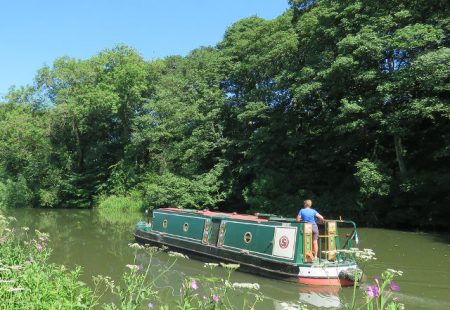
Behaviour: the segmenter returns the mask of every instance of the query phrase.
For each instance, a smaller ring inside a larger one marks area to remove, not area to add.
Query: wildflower
[[[198,282],[194,279],[192,279],[190,285],[190,286],[193,290],[197,290],[199,287]]]
[[[232,286],[234,289],[239,288],[244,288],[248,289],[259,290],[260,288],[259,284],[257,283],[233,283]]]
[[[148,306],[149,309],[153,309],[154,308],[154,304],[153,303],[149,303]]]
[[[218,303],[220,301],[220,297],[217,295],[213,295],[212,298],[213,302]]]
[[[187,259],[189,259],[189,257],[180,253],[176,252],[170,251],[169,250],[168,255],[172,257],[177,257]]]
[[[24,227],[26,226],[20,228],[25,231],[29,231],[29,227]]]
[[[45,239],[46,241],[45,236],[41,235],[41,237],[40,235],[38,239],[40,240],[38,241],[45,241]]]
[[[149,253],[150,254],[156,253],[160,250],[159,248],[154,246],[150,246],[146,244],[145,247],[145,251]]]
[[[391,281],[390,284],[390,289],[393,291],[400,291],[400,287],[393,281]]]
[[[22,266],[18,265],[13,265],[9,267],[11,270],[16,271],[20,271],[22,268]]]
[[[16,287],[18,288],[10,288],[10,290],[8,291],[12,292],[16,292],[25,290],[25,289],[21,287]]]
[[[375,277],[374,280],[374,281],[378,286],[380,283],[380,278],[379,277]]]
[[[205,263],[204,266],[206,268],[211,268],[211,269],[219,266],[218,264],[214,263]]]
[[[230,264],[220,263],[221,266],[226,269],[231,270],[235,270],[239,268],[241,266],[238,264]]]
[[[392,302],[398,302],[399,300],[400,299],[396,296],[395,297],[394,296],[392,300],[394,301]]]
[[[401,276],[403,275],[403,271],[392,269],[387,269],[386,271],[392,274],[396,275]]]
[[[137,243],[130,243],[127,245],[131,248],[138,249],[143,249],[144,247]]]
[[[40,244],[36,244],[36,246],[35,246],[39,251],[43,250],[44,247]]]
[[[364,248],[363,251],[369,254],[374,255],[375,255],[374,251],[372,249]]]
[[[371,298],[378,297],[379,295],[379,288],[376,286],[368,286],[367,289],[367,294],[369,298]]]
[[[17,219],[15,217],[9,216],[8,219],[10,222],[17,221]]]
[[[139,270],[139,266],[138,265],[134,265],[128,264],[125,266],[130,269],[132,271],[137,271]]]

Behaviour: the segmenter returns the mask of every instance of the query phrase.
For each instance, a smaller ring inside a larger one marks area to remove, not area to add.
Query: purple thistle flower
[[[380,278],[379,277],[375,277],[374,280],[374,281],[378,286],[380,283]]]
[[[369,298],[371,298],[378,297],[379,295],[379,290],[378,286],[368,286],[367,289],[367,294]]]
[[[213,295],[213,297],[212,298],[215,303],[218,303],[220,301],[220,297],[217,295]]]
[[[149,309],[153,309],[154,308],[154,304],[153,303],[149,303],[148,306]]]
[[[393,291],[400,291],[400,287],[393,281],[391,281],[390,284],[390,289]]]
[[[36,247],[38,250],[42,250],[43,248],[44,247],[40,244],[37,244]]]
[[[190,286],[193,290],[197,290],[199,287],[198,282],[194,279],[193,278],[190,284]]]

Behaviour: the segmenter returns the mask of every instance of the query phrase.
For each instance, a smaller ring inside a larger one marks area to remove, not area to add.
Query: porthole
[[[184,223],[183,226],[183,231],[186,232],[189,230],[189,224],[188,223]]]
[[[244,235],[244,242],[246,243],[250,243],[252,240],[252,234],[250,232],[246,232]]]
[[[166,229],[168,225],[168,220],[166,219],[164,219],[163,222],[162,226],[163,224],[163,228],[165,228]]]

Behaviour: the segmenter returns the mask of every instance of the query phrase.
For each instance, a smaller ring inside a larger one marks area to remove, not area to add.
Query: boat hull
[[[155,244],[161,246],[165,246],[185,253],[198,259],[209,262],[218,261],[230,263],[235,263],[240,265],[239,270],[277,279],[309,285],[324,286],[352,286],[354,282],[342,275],[357,266],[353,263],[341,264],[332,263],[327,265],[307,264],[299,266],[299,265],[262,258],[254,255],[244,250],[240,251],[203,244],[189,240],[185,240],[156,231],[144,231],[136,228],[134,235],[137,242],[145,244]]]

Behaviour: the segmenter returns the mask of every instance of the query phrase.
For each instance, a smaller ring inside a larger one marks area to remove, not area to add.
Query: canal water
[[[135,224],[143,215],[138,213],[106,212],[100,213],[95,210],[57,210],[18,209],[7,211],[7,215],[16,217],[19,225],[49,233],[53,250],[51,261],[71,267],[79,265],[83,268],[82,280],[92,285],[92,277],[98,275],[108,275],[118,282],[126,269],[125,265],[134,263],[134,250],[127,245],[133,241],[132,232]],[[366,265],[364,269],[368,282],[388,268],[404,271],[404,275],[396,280],[401,289],[397,296],[407,309],[450,309],[450,238],[448,234],[443,235],[397,231],[381,229],[359,228],[360,248],[370,248],[375,251],[377,260]],[[309,309],[338,309],[352,298],[352,288],[333,288],[311,287],[264,278],[236,271],[231,277],[231,282],[243,282],[258,283],[264,300],[257,304],[256,309],[296,309],[299,304],[307,305]],[[226,275],[222,268],[208,270],[203,267],[204,263],[193,259],[187,260],[179,259],[171,269],[157,282],[163,301],[169,303],[177,299],[183,279],[209,273],[215,277],[222,278]],[[151,268],[155,268],[156,272],[174,260],[165,253],[158,253],[153,258]],[[138,264],[148,265],[149,257],[146,253],[141,253],[137,256]],[[243,298],[238,295],[232,298]]]

